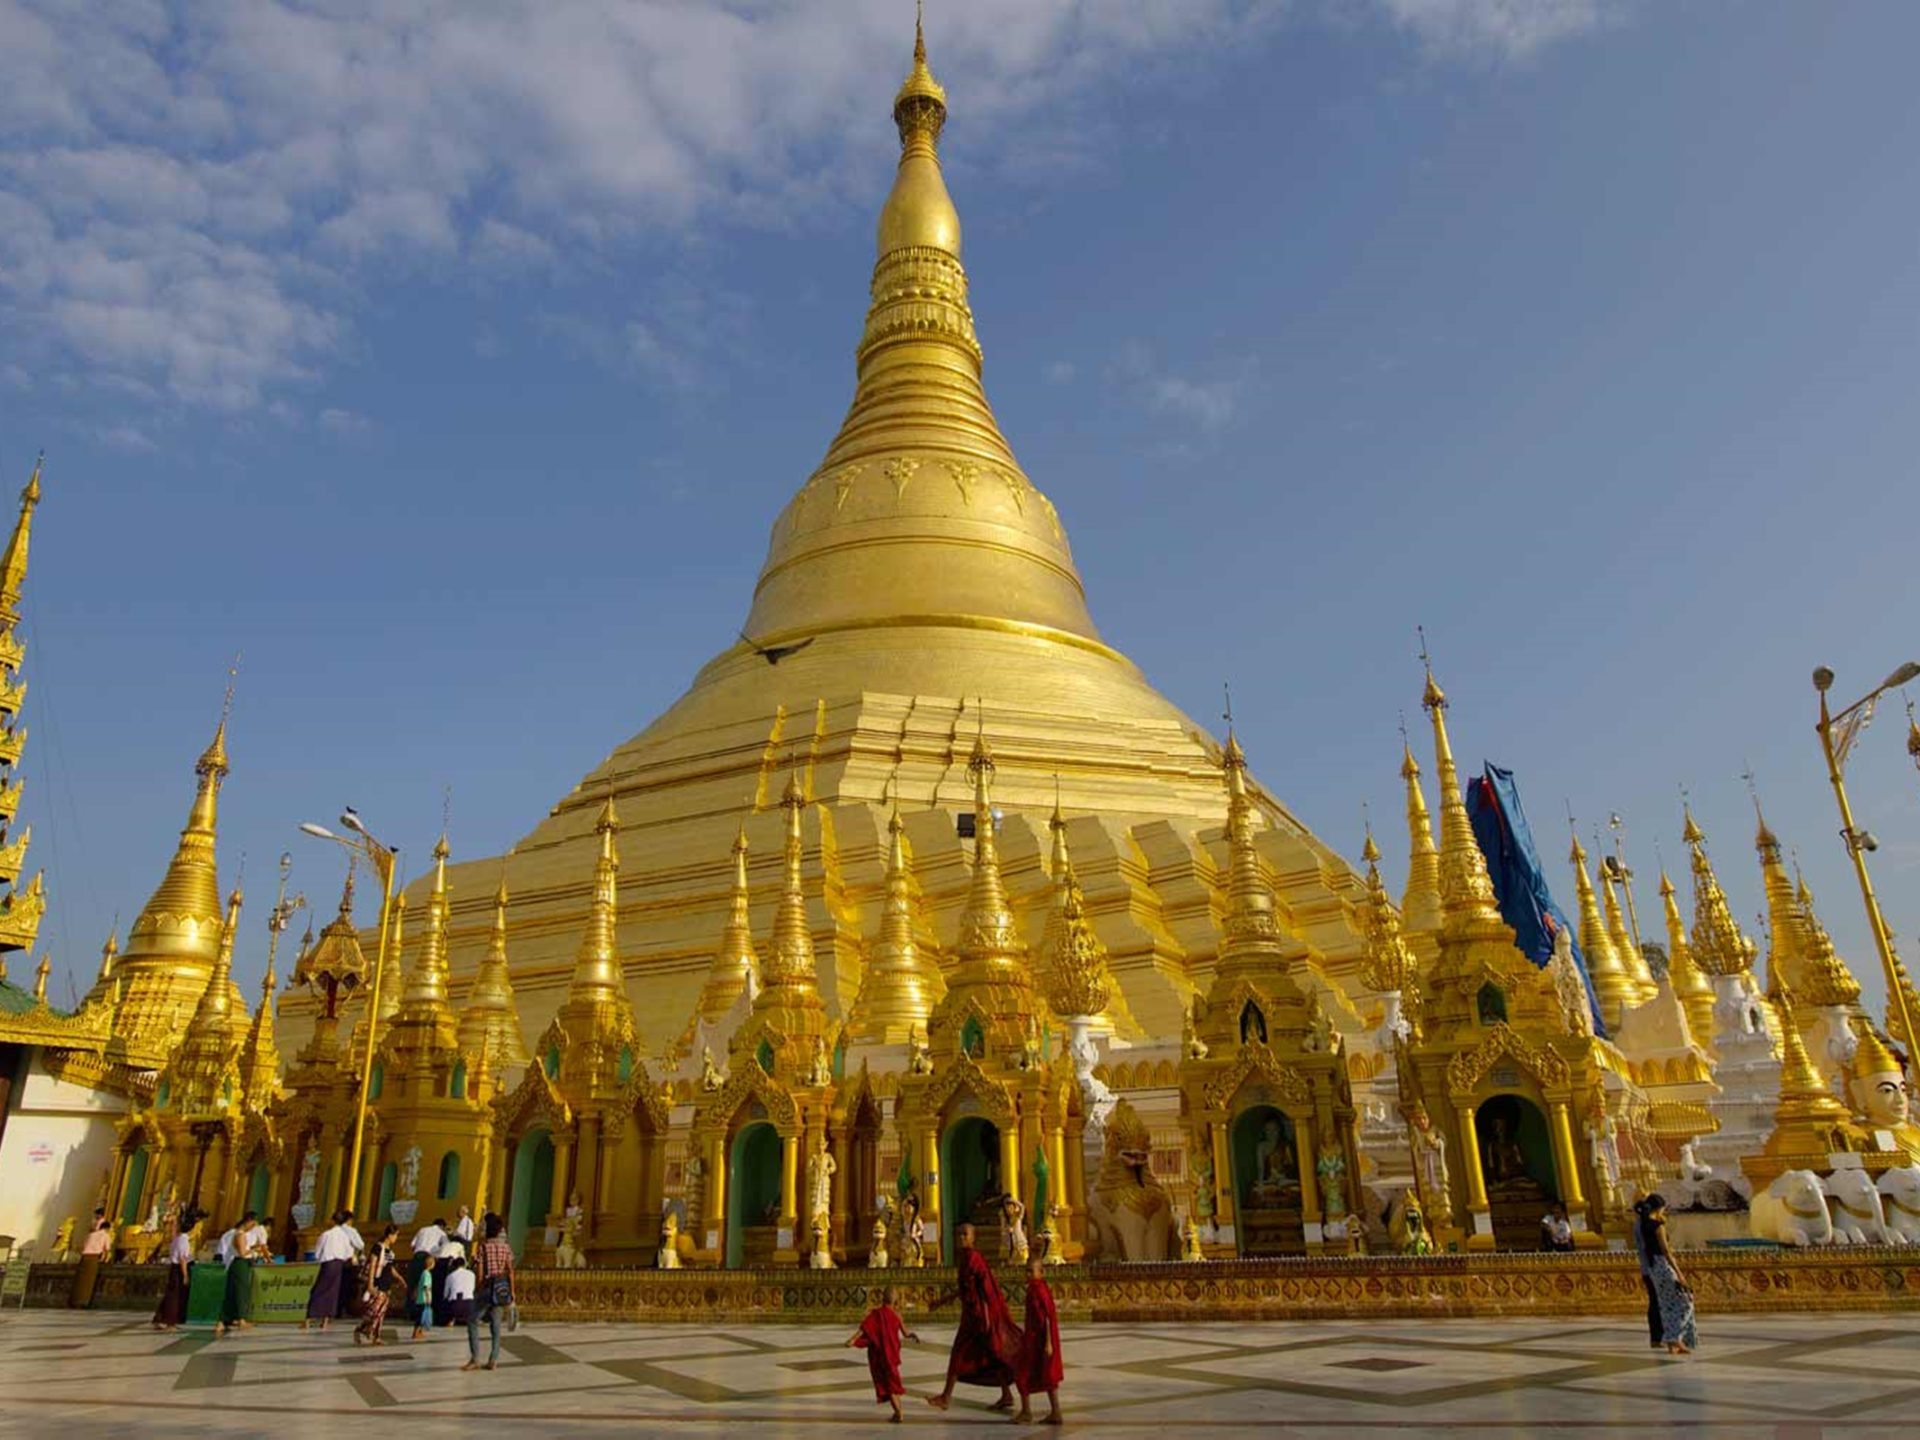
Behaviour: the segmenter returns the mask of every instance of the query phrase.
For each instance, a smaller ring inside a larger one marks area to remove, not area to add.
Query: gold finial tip
[[[790,772],[782,798],[783,805],[797,808],[803,806],[805,802],[803,790],[800,781],[799,772],[797,768]]]
[[[1693,816],[1689,806],[1684,806],[1683,810],[1684,818],[1683,841],[1690,845],[1698,845],[1703,843],[1706,837]]]
[[[1410,742],[1403,740],[1403,761],[1400,770],[1401,777],[1405,780],[1412,780],[1417,778],[1421,773],[1414,754],[1411,749]]]
[[[1675,888],[1666,871],[1662,869],[1660,873],[1658,892],[1663,896],[1669,896],[1675,894]]]
[[[613,794],[609,791],[600,810],[595,826],[596,832],[609,832],[618,828],[618,817]]]
[[[737,824],[736,835],[732,844],[732,852],[737,855],[746,853],[749,849],[749,844],[745,820],[743,816]]]
[[[431,852],[433,858],[438,861],[443,861],[449,857],[450,851],[447,834],[443,830]]]
[[[1428,668],[1422,695],[1422,706],[1429,711],[1446,707],[1447,701],[1446,695],[1435,678],[1430,668]]]
[[[1363,846],[1362,857],[1370,866],[1376,866],[1381,856],[1369,826],[1366,834]]]
[[[1224,762],[1227,766],[1235,768],[1244,768],[1246,764],[1246,757],[1234,731],[1229,729],[1223,752]]]

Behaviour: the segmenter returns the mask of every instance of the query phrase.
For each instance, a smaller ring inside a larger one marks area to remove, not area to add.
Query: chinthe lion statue
[[[1150,1171],[1151,1144],[1148,1128],[1126,1100],[1117,1102],[1106,1122],[1104,1159],[1089,1198],[1088,1212],[1095,1244],[1093,1258],[1103,1262],[1164,1262],[1174,1259],[1176,1230],[1170,1197]]]

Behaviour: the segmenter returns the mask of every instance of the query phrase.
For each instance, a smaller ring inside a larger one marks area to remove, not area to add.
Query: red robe
[[[1023,1338],[1015,1374],[1016,1383],[1023,1396],[1036,1392],[1050,1392],[1058,1388],[1063,1376],[1057,1309],[1049,1288],[1043,1280],[1032,1280],[1029,1284],[1026,1295]]]
[[[901,1370],[903,1323],[896,1311],[885,1305],[870,1310],[865,1317],[855,1338],[855,1347],[866,1349],[877,1401],[884,1403],[905,1393]]]
[[[961,1383],[998,1388],[1011,1385],[1023,1338],[988,1262],[976,1249],[960,1252],[957,1269],[961,1316],[950,1359],[950,1373]]]

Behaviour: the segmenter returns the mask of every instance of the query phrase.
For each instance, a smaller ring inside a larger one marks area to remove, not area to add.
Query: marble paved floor
[[[1446,1433],[1528,1436],[1550,1429],[1581,1434],[1815,1437],[1913,1436],[1920,1421],[1920,1316],[1704,1317],[1702,1351],[1679,1361],[1650,1353],[1643,1328],[1620,1319],[1077,1326],[1065,1330],[1067,1430],[1121,1436],[1375,1436]],[[499,1371],[460,1373],[465,1337],[444,1330],[429,1342],[355,1350],[346,1327],[322,1336],[275,1325],[218,1341],[198,1331],[158,1336],[135,1316],[28,1311],[0,1315],[0,1434],[60,1437],[363,1434],[421,1436],[736,1435],[749,1426],[754,1440],[831,1436],[880,1424],[861,1354],[844,1349],[842,1327],[530,1325],[506,1339]],[[1006,1422],[985,1408],[990,1392],[964,1390],[945,1417],[909,1395],[907,1424],[920,1434],[963,1435]],[[952,1320],[909,1316],[924,1337],[904,1364],[910,1392],[938,1388]]]

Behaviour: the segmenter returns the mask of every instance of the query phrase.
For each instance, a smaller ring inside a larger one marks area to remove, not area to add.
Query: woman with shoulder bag
[[[514,1303],[514,1270],[512,1249],[502,1233],[503,1227],[499,1215],[489,1213],[484,1220],[484,1238],[474,1248],[473,1262],[477,1277],[477,1293],[467,1321],[469,1359],[461,1368],[466,1371],[496,1368],[499,1353],[501,1323]],[[490,1331],[490,1352],[483,1368],[479,1359],[479,1325],[484,1318]]]

